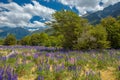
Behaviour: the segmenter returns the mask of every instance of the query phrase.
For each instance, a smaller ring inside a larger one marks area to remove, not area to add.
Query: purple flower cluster
[[[17,73],[16,75],[14,69],[9,66],[6,67],[2,68],[0,68],[0,80],[18,80],[17,75]]]
[[[32,73],[36,75],[36,73],[38,77],[35,78],[38,80],[44,80],[44,79],[48,80],[49,76],[52,76],[53,78],[49,79],[51,80],[55,80],[53,79],[56,74],[57,73],[58,73],[57,76],[61,76],[61,75],[63,71],[63,74],[71,73],[75,78],[71,80],[75,80],[80,76],[81,72],[83,72],[85,73],[82,75],[89,76],[94,76],[99,75],[95,73],[97,72],[91,70],[87,71],[84,72],[85,69],[86,69],[86,65],[88,68],[97,69],[101,69],[108,68],[106,67],[112,65],[116,64],[115,61],[120,60],[119,55],[116,51],[107,50],[103,51],[94,51],[96,50],[88,51],[66,51],[61,49],[57,49],[52,47],[36,46],[0,46],[0,49],[8,49],[8,51],[11,51],[11,54],[6,55],[8,56],[1,55],[0,57],[0,61],[2,65],[0,65],[0,80],[17,80],[17,77],[22,77],[21,76],[20,74],[22,73],[22,76],[26,75],[30,73],[30,74]],[[9,66],[3,68],[2,64],[8,64],[15,67],[14,68],[14,69]],[[120,66],[118,66],[117,70],[120,71]],[[15,69],[18,75],[18,76],[16,74],[14,70]],[[68,75],[68,77],[72,77],[70,76]],[[67,76],[66,74],[65,78]],[[58,80],[58,79],[54,79],[56,80]],[[34,68],[36,69],[33,69]],[[32,71],[29,71],[30,70]]]

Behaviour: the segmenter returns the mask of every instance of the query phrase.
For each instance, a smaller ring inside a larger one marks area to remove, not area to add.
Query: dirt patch
[[[104,70],[100,71],[102,80],[115,80],[114,69],[115,68],[108,68],[108,70]]]

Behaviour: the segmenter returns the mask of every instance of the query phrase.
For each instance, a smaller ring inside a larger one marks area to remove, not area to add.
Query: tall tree
[[[20,45],[31,45],[30,39],[32,38],[29,36],[25,36],[25,37],[21,39],[20,43],[22,44]]]
[[[105,27],[108,34],[108,40],[110,41],[112,49],[113,48],[120,48],[120,20],[119,16],[117,21],[116,19],[112,17],[108,17],[106,18],[101,21],[101,25]]]
[[[78,44],[75,45],[75,48],[78,49],[98,49],[109,48],[109,41],[107,41],[107,33],[105,29],[106,28],[104,28],[100,25],[96,25],[98,26],[92,26],[86,27],[84,28],[82,33],[80,37],[78,39]]]
[[[5,39],[4,41],[4,45],[16,45],[17,41],[15,36],[13,34],[9,34]]]
[[[31,37],[31,41],[30,39],[31,45],[36,46],[45,46],[45,42],[46,43],[48,39],[48,35],[45,33],[42,33],[38,34],[33,34]]]
[[[61,10],[63,11],[59,11],[53,14],[53,17],[54,21],[52,21],[49,23],[47,24],[50,26],[54,29],[55,29],[56,32],[62,35],[63,35],[64,38],[63,43],[63,47],[67,49],[73,49],[73,45],[77,44],[77,39],[79,34],[80,35],[82,31],[82,27],[88,25],[88,24],[87,20],[81,18],[75,13],[71,11]]]
[[[3,45],[4,40],[2,39],[0,39],[0,45]]]

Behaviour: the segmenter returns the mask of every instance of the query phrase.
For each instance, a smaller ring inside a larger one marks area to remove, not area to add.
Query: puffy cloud
[[[27,25],[30,27],[37,27],[41,25],[42,28],[43,26],[44,28],[45,24],[38,21],[34,21],[34,22]]]
[[[3,4],[5,3],[0,3],[0,27],[6,26],[15,27],[20,26],[18,27],[22,26],[21,27],[27,26],[30,27],[39,27],[44,26],[44,23],[39,21],[33,21],[33,23],[30,22],[30,20],[31,20],[33,16],[39,16],[43,18],[44,20],[48,20],[48,21],[52,19],[51,14],[55,12],[56,11],[52,9],[44,6],[40,4],[39,4],[38,0],[32,0],[33,4],[29,3],[30,4],[25,4],[21,6],[14,2],[12,1],[14,0],[7,0],[11,3]],[[62,4],[70,6],[70,8],[74,7],[79,11],[79,15],[87,14],[85,13],[88,11],[94,11],[101,10],[105,7],[109,6],[110,4],[114,4],[118,2],[120,2],[120,0],[43,0],[47,2],[54,1],[62,3]],[[103,2],[103,6],[99,5],[100,1]]]
[[[85,11],[93,10],[91,11],[95,10],[93,11],[101,9],[100,7],[102,7],[97,4],[99,4],[99,0],[60,0],[58,1],[62,3],[62,4],[74,7],[76,7],[76,8],[79,12],[81,14],[85,14],[87,12]]]
[[[111,4],[113,4],[120,1],[120,0],[60,0],[58,1],[62,3],[62,4],[74,7],[76,7],[76,8],[79,12],[81,15],[86,13],[86,11],[94,11],[101,10],[105,7]],[[105,4],[103,6],[99,5],[100,1],[101,1]]]
[[[25,6],[23,6],[24,11],[33,15],[40,16],[47,19],[51,19],[51,14],[55,12],[54,10],[41,5],[37,2],[35,1],[34,1],[33,0],[34,6],[31,4],[25,4]]]
[[[51,14],[55,12],[55,10],[51,9],[41,5],[36,1],[33,1],[33,5],[31,4],[26,4],[22,6],[19,5],[14,2],[10,2],[9,4],[0,3],[0,27],[6,26],[15,27],[25,27],[23,26],[35,27],[44,26],[44,23],[37,21],[33,21],[35,22],[31,23],[30,20],[33,16],[39,16],[47,20],[50,20],[51,18]]]

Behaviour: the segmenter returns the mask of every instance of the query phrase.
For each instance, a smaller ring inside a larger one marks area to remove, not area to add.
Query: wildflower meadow
[[[32,46],[31,46],[0,46],[0,80],[120,80],[120,50],[99,50],[73,51],[69,51],[61,49],[57,49],[53,47]]]

